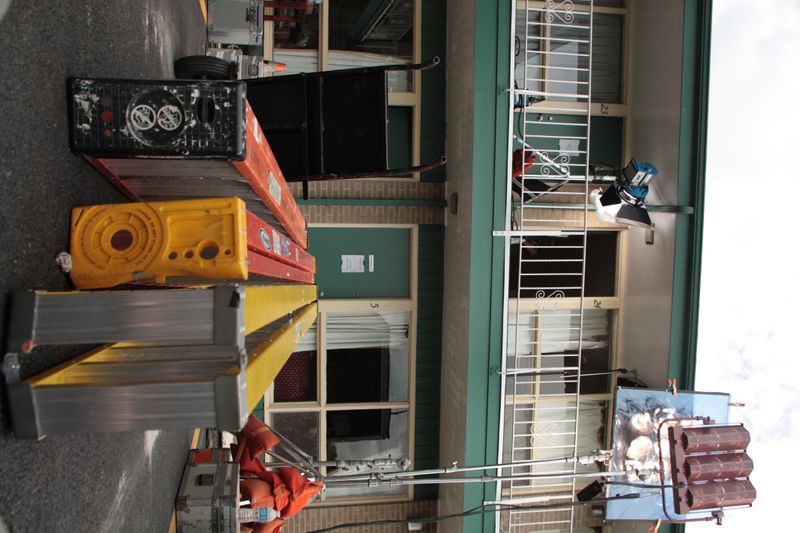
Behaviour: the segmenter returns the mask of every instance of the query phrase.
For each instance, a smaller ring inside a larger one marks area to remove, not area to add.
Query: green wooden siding
[[[263,421],[266,420],[265,417],[265,412],[264,401],[262,398],[254,409],[252,414],[253,414],[258,418]]]
[[[591,120],[591,125],[590,140],[591,144],[590,151],[590,163],[602,163],[618,167],[621,167],[623,163],[622,159],[624,148],[623,144],[624,140],[623,135],[623,119],[619,117],[593,116]]]
[[[421,162],[426,162],[445,155],[445,79],[447,39],[446,32],[446,0],[422,0],[422,59],[426,60],[438,55],[441,61],[438,66],[422,73],[421,124]],[[445,181],[445,168],[441,167],[421,174],[421,181]]]
[[[411,166],[412,124],[412,111],[410,107],[391,106],[388,108],[389,156],[389,168],[407,168]]]
[[[621,166],[623,151],[623,119],[619,117],[591,116],[590,149],[590,163],[602,163],[615,166]],[[526,125],[526,135],[531,136],[541,135],[554,136],[575,137],[583,135],[586,127],[586,116],[578,115],[544,114],[534,115],[537,119]],[[548,152],[552,155],[559,153],[559,138],[534,138],[537,144],[534,148]],[[571,164],[585,164],[585,156],[573,154],[570,159]],[[520,116],[518,112],[515,116],[515,126],[519,132],[521,128]],[[586,151],[586,140],[579,140],[579,151]],[[548,122],[553,122],[575,124],[558,126],[547,125]]]
[[[419,247],[418,266],[419,270],[416,367],[415,469],[433,468],[439,466],[440,373],[441,369],[441,347],[442,325],[444,227],[437,225],[420,225],[419,230]],[[437,486],[418,486],[414,492],[415,499],[432,499],[438,496]]]
[[[399,228],[327,228],[309,228],[309,250],[316,259],[317,271],[316,276],[320,298],[410,298],[409,260],[410,254],[410,230]],[[341,255],[363,255],[366,261],[369,255],[374,255],[374,271],[370,273],[367,264],[363,273],[342,273],[341,268]]]

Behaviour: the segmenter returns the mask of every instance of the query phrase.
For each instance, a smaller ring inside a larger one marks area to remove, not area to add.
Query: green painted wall
[[[265,412],[264,401],[262,398],[254,409],[253,414],[258,418],[261,420],[266,420],[265,417]]]
[[[603,163],[619,167],[623,164],[622,158],[624,149],[623,126],[623,119],[619,117],[593,116],[591,120],[590,145],[590,163]]]
[[[437,225],[420,225],[419,230],[419,249],[418,266],[419,270],[417,332],[415,444],[415,469],[435,468],[439,466],[439,439],[442,319],[444,227]],[[439,489],[435,486],[421,486],[415,488],[414,495],[415,499],[432,499],[437,497]]]
[[[426,60],[438,55],[441,61],[438,66],[422,73],[421,126],[421,162],[426,162],[445,154],[445,93],[446,83],[445,78],[447,41],[446,30],[446,0],[422,0],[422,59]],[[446,169],[442,167],[421,174],[421,181],[444,181]]]
[[[338,228],[309,228],[309,251],[315,256],[317,263],[317,280],[320,298],[410,298],[409,278],[410,230],[399,228]],[[353,255],[365,255],[365,261],[370,254],[374,255],[374,272],[369,272],[366,264],[364,273],[341,273],[341,258],[342,254]]]
[[[388,107],[389,157],[389,169],[411,167],[412,122],[412,109],[408,107],[392,106]]]

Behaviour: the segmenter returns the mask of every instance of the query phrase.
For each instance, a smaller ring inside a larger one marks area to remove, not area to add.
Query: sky
[[[753,482],[759,495],[752,509],[727,512],[722,529],[708,524],[688,527],[689,532],[735,533],[757,531],[798,531],[793,516],[798,504],[792,486],[800,481],[800,384],[800,241],[796,229],[800,205],[798,160],[800,139],[800,0],[714,0],[712,34],[708,145],[696,390],[731,392],[733,401],[746,403],[744,408],[732,408],[731,419],[744,422],[754,439],[748,451],[754,462]]]

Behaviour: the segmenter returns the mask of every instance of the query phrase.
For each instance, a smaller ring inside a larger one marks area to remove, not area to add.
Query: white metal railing
[[[495,233],[506,241],[506,303],[505,307],[499,463],[570,457],[583,453],[580,436],[581,416],[596,417],[594,404],[580,401],[582,347],[584,343],[584,284],[588,214],[588,165],[591,95],[592,0],[514,0],[512,23],[512,105],[510,111],[508,218],[505,231]],[[577,474],[586,474],[593,469],[573,462],[568,464],[528,465],[513,468],[514,475],[549,474],[542,477],[498,482],[496,500],[503,502],[540,501],[570,503],[575,501]],[[568,505],[560,509],[513,508],[500,513],[496,531],[521,531],[574,530],[576,508]],[[563,202],[583,204],[582,216],[564,216],[549,206]],[[546,114],[537,106],[535,112],[530,104],[548,102]],[[573,305],[559,306],[568,299]]]

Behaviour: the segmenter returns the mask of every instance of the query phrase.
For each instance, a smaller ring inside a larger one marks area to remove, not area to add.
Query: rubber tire
[[[183,57],[175,61],[174,68],[176,79],[197,79],[220,80],[228,80],[232,79],[231,75],[232,69],[232,64],[220,58],[208,56],[197,55]]]

